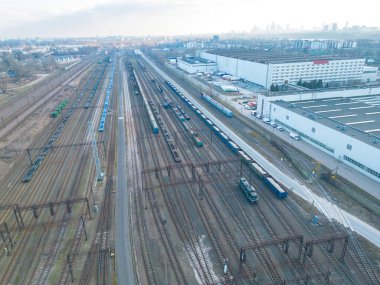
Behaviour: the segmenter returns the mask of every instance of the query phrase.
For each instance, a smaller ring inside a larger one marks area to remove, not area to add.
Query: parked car
[[[266,124],[270,124],[270,122],[271,122],[269,118],[263,118],[263,122],[268,123]]]
[[[272,121],[271,123],[270,121],[270,125],[274,128],[278,127],[277,126],[277,124],[276,123]]]
[[[281,126],[277,126],[277,130],[282,131],[284,131],[284,128]]]

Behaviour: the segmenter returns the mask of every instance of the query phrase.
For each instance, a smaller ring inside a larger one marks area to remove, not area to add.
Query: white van
[[[299,140],[301,139],[299,135],[295,133],[291,132],[289,134],[291,138],[292,138],[298,141]]]

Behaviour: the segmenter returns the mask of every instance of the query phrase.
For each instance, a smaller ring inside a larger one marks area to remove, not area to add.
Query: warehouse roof
[[[364,96],[344,98],[334,98],[311,100],[290,102],[280,101],[274,101],[273,103],[305,117],[345,133],[351,136],[361,140],[375,147],[380,148],[380,95],[367,95],[369,96]]]
[[[201,58],[197,57],[182,57],[180,60],[189,64],[215,64],[215,62]]]
[[[267,64],[271,63],[274,64],[288,63],[297,62],[304,62],[320,60],[340,60],[357,59],[366,60],[363,58],[357,58],[345,56],[325,55],[317,55],[299,54],[280,52],[276,52],[260,50],[244,50],[246,49],[237,50],[215,49],[206,52],[212,54],[229,57],[236,58],[243,60]]]

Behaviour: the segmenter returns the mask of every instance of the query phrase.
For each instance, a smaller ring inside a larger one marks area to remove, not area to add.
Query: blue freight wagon
[[[272,191],[279,199],[283,199],[287,197],[288,194],[286,190],[281,187],[272,177],[268,176],[264,178],[264,181],[269,187]]]
[[[210,103],[225,114],[226,116],[231,117],[233,116],[233,112],[215,100],[213,99],[209,96],[202,92],[201,94],[202,98],[209,102]]]

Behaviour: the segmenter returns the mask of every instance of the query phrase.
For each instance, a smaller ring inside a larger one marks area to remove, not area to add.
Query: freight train
[[[101,132],[103,132],[105,128],[105,124],[107,113],[110,97],[113,87],[113,83],[115,71],[115,62],[113,62],[111,68],[108,86],[107,88],[105,100],[103,108],[102,115],[99,125],[98,131]]]
[[[201,95],[203,99],[204,99],[221,111],[226,115],[226,116],[231,117],[233,116],[233,112],[209,96],[202,92]]]
[[[245,152],[230,138],[221,130],[208,118],[192,103],[184,96],[182,92],[175,87],[170,81],[166,81],[166,83],[174,92],[178,96],[197,114],[216,135],[254,171],[269,187],[274,194],[280,199],[286,198],[288,194],[287,190],[273,177],[261,166]]]
[[[133,92],[135,95],[139,95],[139,86],[137,85],[136,76],[132,65],[130,61],[127,61],[126,63],[126,67],[128,70],[130,80],[132,84]]]
[[[172,140],[171,136],[168,130],[157,109],[152,101],[148,101],[148,102],[155,117],[156,118],[161,129],[168,146],[169,147],[175,161],[177,162],[181,162],[178,151],[176,147],[176,146]]]
[[[159,130],[159,128],[150,105],[146,99],[144,97],[144,105],[148,115],[149,120],[151,124],[152,130],[154,134],[158,134]]]
[[[198,134],[191,126],[187,121],[187,120],[191,119],[190,118],[180,105],[176,105],[178,106],[173,106],[172,108],[176,116],[180,121],[184,127],[186,131],[190,136],[194,142],[197,147],[201,147],[203,146],[203,142],[201,138]]]
[[[109,64],[105,64],[102,69],[96,80],[95,84],[93,86],[90,94],[87,98],[86,103],[85,101],[84,108],[86,109],[90,108],[92,101],[98,89],[99,85],[108,65]]]

